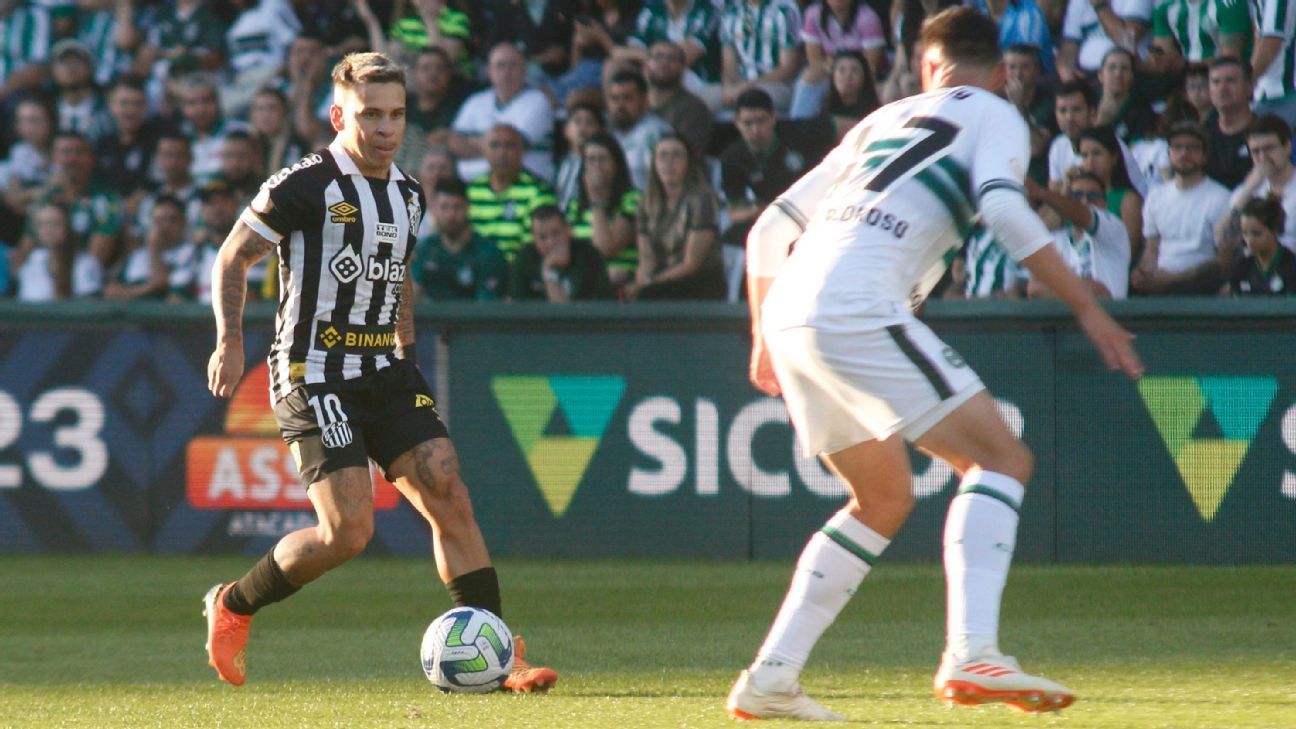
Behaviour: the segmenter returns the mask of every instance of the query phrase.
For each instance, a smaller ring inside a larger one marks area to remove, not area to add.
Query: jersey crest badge
[[[407,211],[409,218],[410,231],[416,233],[418,230],[421,222],[422,212],[417,193],[411,190],[407,203]]]

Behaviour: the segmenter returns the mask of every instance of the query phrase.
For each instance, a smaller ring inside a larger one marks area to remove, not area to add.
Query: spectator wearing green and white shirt
[[[1251,21],[1245,0],[1167,0],[1157,5],[1153,13],[1153,46],[1159,49],[1161,58],[1157,69],[1163,72],[1178,73],[1186,62],[1205,62],[1222,55],[1243,58],[1250,48]]]
[[[34,89],[49,78],[49,57],[52,43],[51,22],[48,10],[35,3],[16,0],[3,0],[0,5],[0,81],[0,102],[9,100],[15,93]]]
[[[69,210],[71,228],[79,250],[87,250],[105,267],[111,264],[118,255],[121,227],[119,198],[104,181],[98,179],[95,173],[96,160],[90,142],[82,135],[72,132],[61,132],[55,135],[52,152],[53,172],[48,183],[36,197],[37,204],[54,202]],[[20,258],[33,248],[34,240],[30,227],[23,237],[16,255]]]
[[[1253,16],[1255,23],[1255,34],[1251,59],[1255,81],[1256,114],[1276,114],[1290,126],[1296,126],[1296,4],[1288,0],[1253,0]]]
[[[722,14],[720,35],[722,50],[722,86],[719,100],[722,107],[731,108],[739,94],[749,86],[756,85],[769,94],[777,111],[786,112],[791,101],[793,85],[802,65],[801,14],[796,4],[790,0],[735,0]],[[715,108],[713,94],[706,101]]]
[[[633,60],[642,63],[647,59],[649,49],[656,43],[668,41],[679,46],[684,51],[686,71],[684,77],[685,87],[694,92],[707,84],[718,83],[721,78],[721,47],[719,37],[720,5],[712,0],[649,0],[640,12],[636,22],[636,29],[625,45],[614,49],[612,56],[613,61]]]

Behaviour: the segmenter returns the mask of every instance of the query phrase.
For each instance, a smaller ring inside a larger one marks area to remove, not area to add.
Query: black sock
[[[273,548],[264,556],[239,580],[226,592],[223,603],[225,607],[236,614],[251,615],[262,607],[286,599],[301,588],[291,584],[282,570],[273,558]]]
[[[447,589],[455,606],[467,606],[483,608],[502,618],[501,596],[496,572],[493,567],[486,567],[456,577],[446,584]]]

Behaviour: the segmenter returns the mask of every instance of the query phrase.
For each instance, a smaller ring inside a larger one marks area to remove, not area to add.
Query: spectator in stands
[[[858,52],[867,59],[873,77],[881,76],[886,60],[886,41],[880,17],[864,0],[821,0],[806,8],[800,32],[800,39],[804,44],[806,64],[796,82],[788,113],[790,119],[805,119],[817,116],[822,112],[830,85],[830,67],[835,56],[842,52]]]
[[[1251,70],[1248,63],[1231,56],[1221,56],[1210,62],[1209,79],[1210,98],[1216,115],[1205,124],[1208,136],[1208,156],[1205,170],[1207,175],[1229,188],[1235,187],[1243,181],[1251,169],[1252,165],[1246,143],[1246,132],[1255,118],[1251,108],[1252,86]]]
[[[589,241],[573,237],[569,223],[556,206],[548,204],[535,209],[532,218],[533,243],[529,243],[520,250],[514,265],[510,292],[513,300],[546,300],[551,303],[566,303],[577,300],[610,299],[613,295],[604,258]]]
[[[963,264],[957,273],[951,265],[951,285],[945,298],[966,298],[971,299],[994,298],[1024,298],[1029,275],[1022,266],[1014,262],[989,229],[979,226],[968,240],[959,259]],[[961,284],[961,296],[959,290]]]
[[[706,181],[701,162],[681,136],[673,134],[661,138],[653,151],[648,184],[636,221],[639,261],[635,283],[625,287],[625,296],[630,299],[722,299],[726,294],[721,247],[718,237],[718,210],[715,192]]]
[[[419,237],[413,260],[412,274],[417,297],[432,300],[499,300],[505,296],[508,279],[508,265],[495,243],[475,232],[469,222],[468,214],[469,206],[466,187],[456,178],[437,180],[431,188],[430,211],[439,232]]]
[[[0,51],[0,103],[8,109],[20,94],[41,86],[49,77],[49,64],[52,39],[50,16],[47,7],[39,4],[14,0],[4,0],[0,5],[0,38],[5,39]]]
[[[1081,170],[1098,178],[1103,186],[1107,211],[1117,216],[1126,228],[1126,244],[1137,261],[1141,251],[1142,237],[1142,210],[1144,199],[1133,187],[1126,165],[1126,161],[1120,150],[1120,140],[1110,127],[1093,127],[1081,133],[1078,144],[1080,159],[1079,168],[1073,168],[1068,174]],[[1068,190],[1074,186],[1068,185]]]
[[[1236,0],[1166,0],[1156,5],[1152,15],[1152,45],[1158,49],[1158,70],[1168,73],[1178,73],[1186,62],[1208,62],[1217,57],[1226,56],[1241,58],[1244,50],[1248,46],[1252,28],[1247,3]]]
[[[221,98],[224,115],[231,118],[246,118],[248,109],[256,92],[278,74],[290,46],[302,29],[299,19],[288,0],[235,0],[234,5],[239,11],[225,34],[228,80],[222,87]]]
[[[1064,195],[1027,180],[1028,195],[1033,199],[1039,199],[1059,217],[1063,226],[1054,230],[1053,244],[1072,271],[1089,284],[1095,296],[1101,298],[1123,299],[1127,297],[1132,252],[1126,227],[1119,218],[1108,210],[1108,195],[1105,184],[1098,176],[1086,171],[1077,171],[1068,178],[1068,187]],[[1054,293],[1040,281],[1032,280],[1027,288],[1030,298],[1054,298]]]
[[[240,211],[237,200],[232,190],[221,181],[217,180],[208,183],[199,190],[201,205],[200,224],[191,236],[195,247],[196,272],[193,278],[193,299],[203,303],[211,303],[211,272],[220,246],[236,222]],[[249,276],[247,295],[249,301],[264,298],[262,289],[268,284],[273,288],[276,277],[265,277],[266,265],[259,265],[253,269],[257,277]]]
[[[53,171],[48,183],[37,196],[37,202],[54,202],[69,210],[72,233],[78,250],[88,250],[104,268],[113,263],[119,251],[120,199],[95,173],[95,158],[89,140],[74,132],[59,132],[54,138],[52,155]],[[29,250],[33,242],[27,234],[20,250]]]
[[[187,228],[192,232],[197,230],[202,221],[201,203],[196,185],[190,173],[192,151],[188,137],[172,131],[159,137],[155,157],[156,167],[161,179],[151,184],[149,193],[143,198],[124,233],[130,246],[141,245],[152,218],[152,206],[163,197],[173,197],[185,204]]]
[[[609,58],[616,47],[625,45],[635,28],[639,3],[634,0],[588,0],[574,18],[570,69],[547,86],[556,104],[563,105],[576,97],[570,96],[573,92],[580,93],[583,101],[597,100],[602,83],[602,71],[605,60]]]
[[[218,89],[211,77],[201,74],[191,74],[181,83],[182,111],[183,122],[180,128],[191,140],[194,159],[191,173],[201,184],[209,180],[220,172],[220,151],[225,133],[246,127],[239,122],[228,122],[221,116]]]
[[[1284,210],[1285,227],[1279,229],[1278,238],[1283,247],[1296,252],[1296,170],[1292,160],[1292,131],[1284,120],[1275,115],[1266,115],[1256,119],[1247,131],[1247,144],[1254,166],[1245,179],[1232,193],[1230,214],[1221,219],[1216,228],[1217,239],[1236,251],[1242,234],[1238,219],[1248,201],[1255,198],[1267,197],[1277,199]]]
[[[1068,0],[1057,64],[1058,75],[1064,83],[1074,81],[1097,72],[1106,53],[1114,47],[1121,47],[1132,51],[1140,46],[1152,20],[1153,0],[1087,0]]]
[[[1241,211],[1240,221],[1241,235],[1245,243],[1245,256],[1231,278],[1228,290],[1234,296],[1281,295],[1286,296],[1296,295],[1296,254],[1279,244],[1278,236],[1285,228],[1287,215],[1279,202],[1272,198],[1252,198],[1245,203]]]
[[[332,101],[332,86],[328,77],[329,69],[324,53],[325,47],[321,39],[301,34],[296,38],[289,48],[284,77],[279,80],[279,84],[289,98],[293,126],[297,135],[307,143],[308,148],[322,146],[334,135],[328,119],[328,110]]]
[[[581,152],[584,143],[597,132],[606,131],[600,109],[592,104],[578,103],[569,108],[567,118],[563,126],[563,135],[568,149],[560,162],[555,178],[555,187],[558,204],[565,209],[576,196],[580,184]]]
[[[54,83],[59,130],[79,132],[93,141],[111,130],[112,121],[102,95],[93,83],[93,60],[88,49],[76,39],[64,39],[55,44],[52,53],[52,76]]]
[[[748,232],[755,220],[765,208],[803,174],[807,166],[801,154],[789,148],[778,137],[775,131],[776,116],[771,98],[759,88],[751,88],[740,95],[735,105],[735,121],[740,137],[728,146],[721,155],[721,189],[727,202],[729,225],[721,238],[725,244],[744,247]]]
[[[445,0],[399,0],[393,4],[388,34],[384,38],[383,27],[367,0],[356,0],[353,5],[361,22],[365,26],[370,50],[386,53],[403,65],[414,65],[416,54],[431,48],[439,48],[446,54],[446,58],[456,67],[467,60],[472,42],[471,20],[468,15]]]
[[[1040,84],[1041,66],[1039,49],[1031,45],[1017,44],[1003,49],[1003,62],[1005,70],[1005,80],[1003,92],[1006,99],[1016,107],[1026,121],[1030,131],[1031,159],[1029,174],[1037,182],[1047,185],[1048,173],[1047,152],[1051,141],[1058,132],[1055,110],[1055,100],[1052,92]]]
[[[566,208],[567,218],[571,225],[573,238],[591,243],[607,262],[609,280],[615,288],[633,282],[638,263],[635,220],[642,196],[633,185],[623,151],[613,136],[600,132],[591,136],[582,147],[579,191]]]
[[[25,216],[29,206],[41,192],[52,174],[52,149],[54,133],[53,114],[51,108],[34,96],[19,101],[14,112],[12,126],[16,131],[18,139],[9,149],[9,154],[0,165],[0,182],[3,186],[5,204],[10,212],[17,217]],[[5,240],[13,240],[12,235],[5,235]]]
[[[1081,132],[1093,126],[1092,120],[1095,113],[1095,93],[1087,81],[1079,80],[1061,85],[1055,96],[1056,119],[1060,133],[1050,145],[1048,155],[1048,186],[1058,192],[1062,191],[1067,171],[1080,164],[1078,144]],[[1147,184],[1124,141],[1119,141],[1119,146],[1132,187],[1141,195],[1146,195]]]
[[[575,17],[581,13],[580,4],[575,0],[532,0],[524,3],[498,3],[486,39],[486,47],[495,48],[505,43],[519,50],[526,64],[524,77],[537,86],[550,86],[569,69]]]
[[[1135,86],[1135,55],[1120,47],[1109,50],[1104,57],[1098,73],[1098,81],[1101,95],[1093,119],[1094,126],[1111,126],[1122,141],[1131,144],[1136,140],[1155,135],[1157,119],[1151,107],[1145,99],[1132,93]]]
[[[664,135],[672,132],[670,125],[648,110],[647,84],[642,75],[631,72],[620,72],[613,77],[607,92],[608,116],[611,130],[625,153],[632,179],[637,189],[644,190],[651,152],[657,141]]]
[[[511,264],[522,246],[530,242],[532,211],[542,205],[555,203],[551,186],[523,167],[526,139],[518,129],[498,122],[485,134],[484,143],[489,168],[487,172],[472,179],[468,184],[469,218],[476,232],[496,242],[506,259]]]
[[[165,196],[157,199],[151,210],[151,220],[143,244],[124,256],[109,277],[104,289],[104,298],[112,300],[159,299],[188,300],[192,292],[197,250],[193,243],[186,239],[186,213],[184,204],[175,197]]]
[[[1253,19],[1255,28],[1251,63],[1255,80],[1255,112],[1260,115],[1275,114],[1284,120],[1289,126],[1296,125],[1296,52],[1292,49],[1296,40],[1296,6],[1285,0],[1259,0],[1249,5],[1257,13]]]
[[[1006,50],[1013,47],[1028,46],[1036,49],[1037,59],[1046,75],[1051,76],[1055,74],[1054,44],[1048,22],[1042,9],[1036,0],[983,0],[985,12],[999,24],[1000,30],[999,44],[1001,49]]]
[[[839,140],[861,120],[880,106],[872,71],[863,56],[856,52],[844,51],[834,56],[830,72],[830,85],[823,113],[831,122]]]
[[[134,0],[80,0],[76,4],[76,36],[89,50],[94,61],[93,80],[99,87],[106,88],[120,75],[130,71],[134,51],[144,39],[143,24],[137,22]]]
[[[1202,63],[1191,63],[1186,65],[1184,73],[1183,92],[1186,101],[1196,113],[1196,121],[1204,125],[1215,111],[1211,100],[1209,78],[1209,65]]]
[[[741,92],[754,83],[771,96],[777,109],[786,111],[791,101],[793,84],[802,66],[802,57],[800,36],[801,20],[800,11],[793,0],[736,0],[727,6],[722,15],[720,29],[722,52],[722,82],[717,105],[714,89],[705,100],[713,108],[731,108]]]
[[[407,102],[407,122],[406,145],[418,140],[420,158],[423,144],[446,144],[451,127],[467,95],[466,83],[458,76],[448,54],[440,46],[430,46],[419,51],[410,74],[410,92]]]
[[[102,268],[97,260],[78,246],[70,224],[70,211],[56,202],[43,202],[36,205],[32,214],[32,246],[27,252],[20,249],[12,252],[10,264],[17,286],[17,300],[29,302],[40,302],[94,296],[102,289]]]
[[[248,131],[236,130],[225,135],[220,150],[220,169],[217,177],[232,189],[240,208],[246,206],[256,194],[265,178],[262,173],[265,166],[263,149],[257,137]]]
[[[311,146],[297,134],[289,116],[288,98],[279,90],[272,87],[264,87],[253,96],[249,114],[250,131],[258,140],[264,153],[264,162],[261,178],[265,178],[298,161],[311,150]]]
[[[172,0],[159,6],[148,29],[143,43],[136,51],[134,69],[136,73],[151,77],[159,84],[173,74],[173,66],[188,72],[200,69],[209,72],[219,71],[224,63],[224,37],[226,25],[213,10],[208,0]]]
[[[302,28],[302,35],[316,39],[321,43],[322,55],[325,59],[338,58],[352,52],[370,50],[364,25],[359,17],[354,0],[290,0]]]
[[[150,185],[154,154],[161,126],[148,118],[148,104],[144,79],[131,75],[123,75],[114,81],[108,92],[108,107],[112,120],[111,130],[99,138],[95,145],[98,172],[103,178],[112,180],[115,191],[124,198],[128,214],[134,211]]]
[[[625,46],[614,49],[612,59],[617,62],[632,61],[643,63],[654,45],[661,42],[669,42],[681,47],[685,56],[684,87],[696,91],[721,81],[721,47],[719,37],[720,5],[709,0],[647,0],[636,21],[636,28]]]
[[[1232,259],[1231,251],[1218,249],[1214,232],[1217,221],[1228,213],[1229,190],[1205,175],[1207,135],[1196,122],[1183,121],[1174,125],[1167,136],[1173,178],[1171,182],[1152,189],[1145,202],[1143,214],[1144,248],[1140,262],[1131,275],[1130,290],[1144,295],[1215,294],[1226,279],[1222,275],[1224,262]]]
[[[683,46],[671,41],[664,40],[653,43],[649,48],[644,73],[648,86],[648,104],[651,112],[665,121],[678,133],[685,137],[696,151],[705,152],[709,147],[713,126],[712,114],[704,102],[694,94],[686,89],[684,84],[687,60],[687,54]]]
[[[540,91],[526,87],[526,62],[520,50],[508,43],[493,47],[486,70],[492,86],[471,96],[464,103],[454,121],[447,143],[458,159],[460,178],[472,179],[486,172],[488,167],[483,142],[485,134],[497,124],[505,124],[519,131],[525,138],[529,151],[525,159],[526,169],[546,182],[553,177],[553,162],[551,156],[551,140],[553,128],[553,113],[547,97]]]
[[[418,178],[426,194],[436,189],[437,185],[445,181],[461,181],[457,172],[457,161],[448,148],[442,145],[432,145],[426,149],[418,166]],[[425,213],[416,236],[421,239],[438,232],[436,217]]]

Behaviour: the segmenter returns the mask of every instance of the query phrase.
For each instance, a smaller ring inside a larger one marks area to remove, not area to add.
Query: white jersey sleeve
[[[986,104],[978,120],[980,126],[970,170],[971,189],[986,226],[992,230],[1003,248],[1018,262],[1050,243],[1051,235],[1025,199],[1023,182],[1030,159],[1029,134],[1025,121],[1013,106],[1006,103]]]

